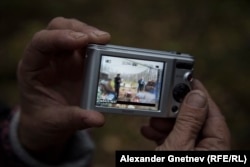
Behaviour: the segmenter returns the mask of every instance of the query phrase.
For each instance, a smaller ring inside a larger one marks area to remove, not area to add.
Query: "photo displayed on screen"
[[[99,76],[98,85],[98,89],[96,99],[96,106],[108,107],[115,108],[121,108],[141,110],[150,110],[157,111],[159,106],[161,88],[163,71],[164,67],[164,63],[162,62],[144,60],[127,58],[121,57],[117,57],[102,55],[101,60]]]

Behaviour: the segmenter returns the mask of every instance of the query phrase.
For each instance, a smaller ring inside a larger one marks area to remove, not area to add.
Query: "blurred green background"
[[[27,43],[32,37],[35,32],[45,28],[48,22],[53,18],[57,16],[63,16],[69,18],[76,18],[89,24],[109,32],[112,36],[112,44],[163,50],[175,50],[188,53],[194,56],[196,60],[195,71],[195,76],[203,82],[223,112],[226,118],[232,133],[232,149],[250,149],[249,111],[250,107],[250,79],[249,75],[250,67],[250,1],[244,0],[212,0],[208,1],[190,0],[183,1],[179,0],[172,1],[168,0],[128,0],[124,1],[106,0],[66,0],[62,1],[58,0],[39,0],[35,1],[29,0],[22,1],[18,0],[1,0],[0,7],[0,99],[11,106],[18,104],[18,90],[16,80],[16,70],[17,64]],[[105,167],[114,166],[114,160],[115,150],[126,149],[140,150],[149,149],[154,149],[154,143],[148,141],[141,136],[139,130],[141,125],[147,123],[148,118],[142,117],[134,117],[106,114],[106,125],[102,128],[93,130],[93,136],[96,142],[97,148],[95,156],[95,167]]]

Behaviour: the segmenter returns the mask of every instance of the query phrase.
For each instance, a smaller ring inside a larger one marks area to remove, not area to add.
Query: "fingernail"
[[[205,96],[202,95],[196,92],[192,92],[194,93],[190,93],[187,98],[186,103],[187,104],[190,106],[197,108],[201,108],[205,107],[207,101]]]
[[[97,36],[101,36],[108,35],[108,33],[103,31],[97,30],[98,31],[93,31],[93,34]]]
[[[70,36],[71,36],[76,39],[81,38],[87,36],[86,34],[79,32],[70,32]]]

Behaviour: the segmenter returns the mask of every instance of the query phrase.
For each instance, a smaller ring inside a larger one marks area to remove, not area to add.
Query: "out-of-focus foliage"
[[[233,139],[232,143],[233,149],[250,149],[249,141],[250,137],[249,113],[250,105],[248,101],[250,98],[250,79],[249,75],[250,67],[249,65],[250,61],[250,1],[244,0],[237,1],[235,0],[212,0],[208,1],[190,0],[183,1],[179,0],[172,1],[168,0],[149,1],[141,0],[129,0],[123,1],[107,0],[103,1],[91,0],[70,0],[58,1],[40,0],[34,1],[28,0],[24,1],[16,0],[1,0],[0,5],[0,95],[0,99],[11,105],[18,104],[18,90],[16,80],[16,67],[25,46],[32,37],[33,33],[41,29],[45,28],[47,23],[53,18],[57,16],[61,16],[78,19],[92,25],[111,33],[112,37],[111,43],[115,44],[146,48],[166,50],[176,50],[188,53],[196,57],[195,76],[205,84],[212,96],[221,108],[227,120],[231,130]],[[107,119],[106,124],[103,128],[94,130],[93,135],[97,143],[96,161],[95,166],[101,167],[108,166],[114,166],[114,151],[118,149],[153,149],[154,145],[139,135],[139,129],[142,124],[147,122],[147,118],[112,115],[106,115]]]

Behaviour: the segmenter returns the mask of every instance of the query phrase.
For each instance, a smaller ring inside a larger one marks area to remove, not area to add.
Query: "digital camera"
[[[135,115],[140,115],[158,117],[176,117],[178,113],[181,104],[185,96],[191,89],[192,75],[194,63],[193,57],[187,54],[175,52],[170,52],[136,48],[112,45],[103,45],[92,44],[88,45],[85,57],[84,74],[84,81],[81,105],[82,108],[104,112],[113,113],[117,113]]]

